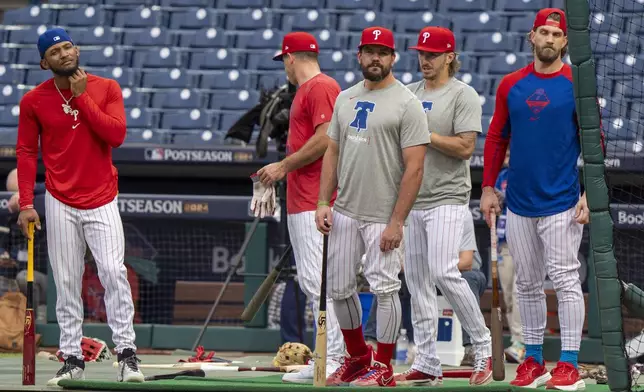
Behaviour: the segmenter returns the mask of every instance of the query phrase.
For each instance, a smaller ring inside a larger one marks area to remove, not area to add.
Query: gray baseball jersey
[[[481,123],[482,109],[478,93],[470,86],[453,77],[448,83],[436,90],[431,91],[425,90],[425,80],[417,81],[407,86],[420,100],[428,118],[429,131],[445,136],[454,136],[463,132],[482,132]],[[446,204],[465,204],[469,201],[471,190],[471,182],[469,166],[469,162],[449,156],[435,149],[430,147],[426,155],[423,183],[413,209],[427,209]]]
[[[339,212],[351,218],[372,222],[388,223],[397,199],[400,184],[404,170],[402,150],[408,147],[429,143],[427,119],[421,103],[410,90],[398,81],[383,89],[373,91],[366,89],[363,81],[342,92],[337,98],[328,132],[329,137],[340,145],[337,169],[338,179],[338,193],[334,208]]]
[[[459,251],[466,251],[473,250],[472,270],[480,270],[482,264],[482,260],[480,255],[478,251],[477,242],[476,244],[475,230],[472,215],[468,208],[468,212],[465,214],[465,218],[463,224],[463,232]]]

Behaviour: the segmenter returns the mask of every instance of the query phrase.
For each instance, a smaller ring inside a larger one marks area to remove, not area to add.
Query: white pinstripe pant
[[[96,263],[100,281],[105,289],[104,299],[108,323],[113,333],[112,337],[118,353],[127,348],[135,349],[135,335],[133,327],[134,307],[126,269],[124,265],[124,250],[125,244],[124,233],[116,198],[111,202],[96,209],[86,210],[77,209],[64,204],[47,192],[45,198],[48,251],[57,293],[56,313],[60,331],[60,349],[66,358],[71,355],[82,359],[81,340],[82,336],[83,308],[81,294],[86,246],[89,246]]]
[[[317,320],[319,313],[319,304],[321,280],[321,272],[323,241],[323,236],[317,229],[315,221],[315,211],[306,211],[300,213],[287,215],[287,221],[289,234],[296,262],[299,285],[309,301],[313,301],[314,320]],[[344,342],[333,305],[333,300],[327,296],[326,324],[327,328],[327,358],[339,360],[344,357],[345,351]]]
[[[463,225],[468,205],[444,205],[424,210],[411,210],[409,217],[409,223],[405,231],[405,238],[407,242],[405,257],[405,278],[411,294],[412,317],[415,343],[418,349],[412,368],[427,374],[438,376],[442,375],[440,360],[436,353],[437,326],[438,320],[437,286],[452,306],[464,329],[470,336],[477,358],[485,358],[491,356],[491,337],[474,294],[458,269],[460,243],[462,239]]]
[[[519,216],[508,209],[508,215],[506,235],[511,255],[514,261],[517,275],[517,294],[523,330],[524,343],[530,345],[542,345],[547,319],[547,313],[544,284],[547,273],[553,283],[558,301],[558,313],[560,326],[562,350],[579,351],[585,314],[585,305],[579,275],[580,264],[578,256],[584,226],[574,221],[575,207],[553,216],[535,218]]]

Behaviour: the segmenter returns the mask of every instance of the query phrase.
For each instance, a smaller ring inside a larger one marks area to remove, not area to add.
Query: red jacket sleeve
[[[20,109],[16,150],[18,185],[20,198],[19,200],[20,210],[33,208],[34,190],[34,186],[36,179],[38,160],[38,155],[40,131],[40,126],[31,105],[29,96],[27,94],[20,102]]]
[[[484,157],[483,178],[482,187],[494,187],[499,173],[503,165],[510,139],[511,127],[507,103],[507,98],[511,85],[507,75],[501,82],[497,91],[494,114],[486,137],[484,148]]]
[[[110,80],[106,87],[106,96],[107,104],[104,111],[98,106],[87,92],[80,95],[76,100],[78,106],[81,118],[86,121],[89,128],[102,140],[113,148],[119,147],[125,139],[126,133],[126,122],[124,104],[122,94],[118,84],[114,81]]]

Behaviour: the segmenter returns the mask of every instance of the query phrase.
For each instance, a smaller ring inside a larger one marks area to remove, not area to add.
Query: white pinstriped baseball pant
[[[60,348],[65,358],[72,356],[82,358],[81,340],[82,336],[83,306],[81,294],[86,248],[89,247],[96,262],[99,278],[105,290],[104,302],[106,308],[108,324],[112,331],[112,339],[116,345],[116,350],[119,354],[125,348],[136,350],[133,325],[134,307],[126,269],[124,265],[124,251],[125,243],[123,227],[118,208],[117,198],[105,205],[94,209],[84,210],[71,207],[59,201],[47,192],[45,198],[48,253],[57,293],[56,311],[57,319],[60,329]]]

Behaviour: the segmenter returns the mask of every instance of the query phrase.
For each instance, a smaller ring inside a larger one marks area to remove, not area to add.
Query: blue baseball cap
[[[47,49],[56,44],[63,42],[69,42],[74,43],[68,33],[62,28],[51,28],[46,31],[40,35],[37,44],[41,59],[44,58],[45,53]]]

